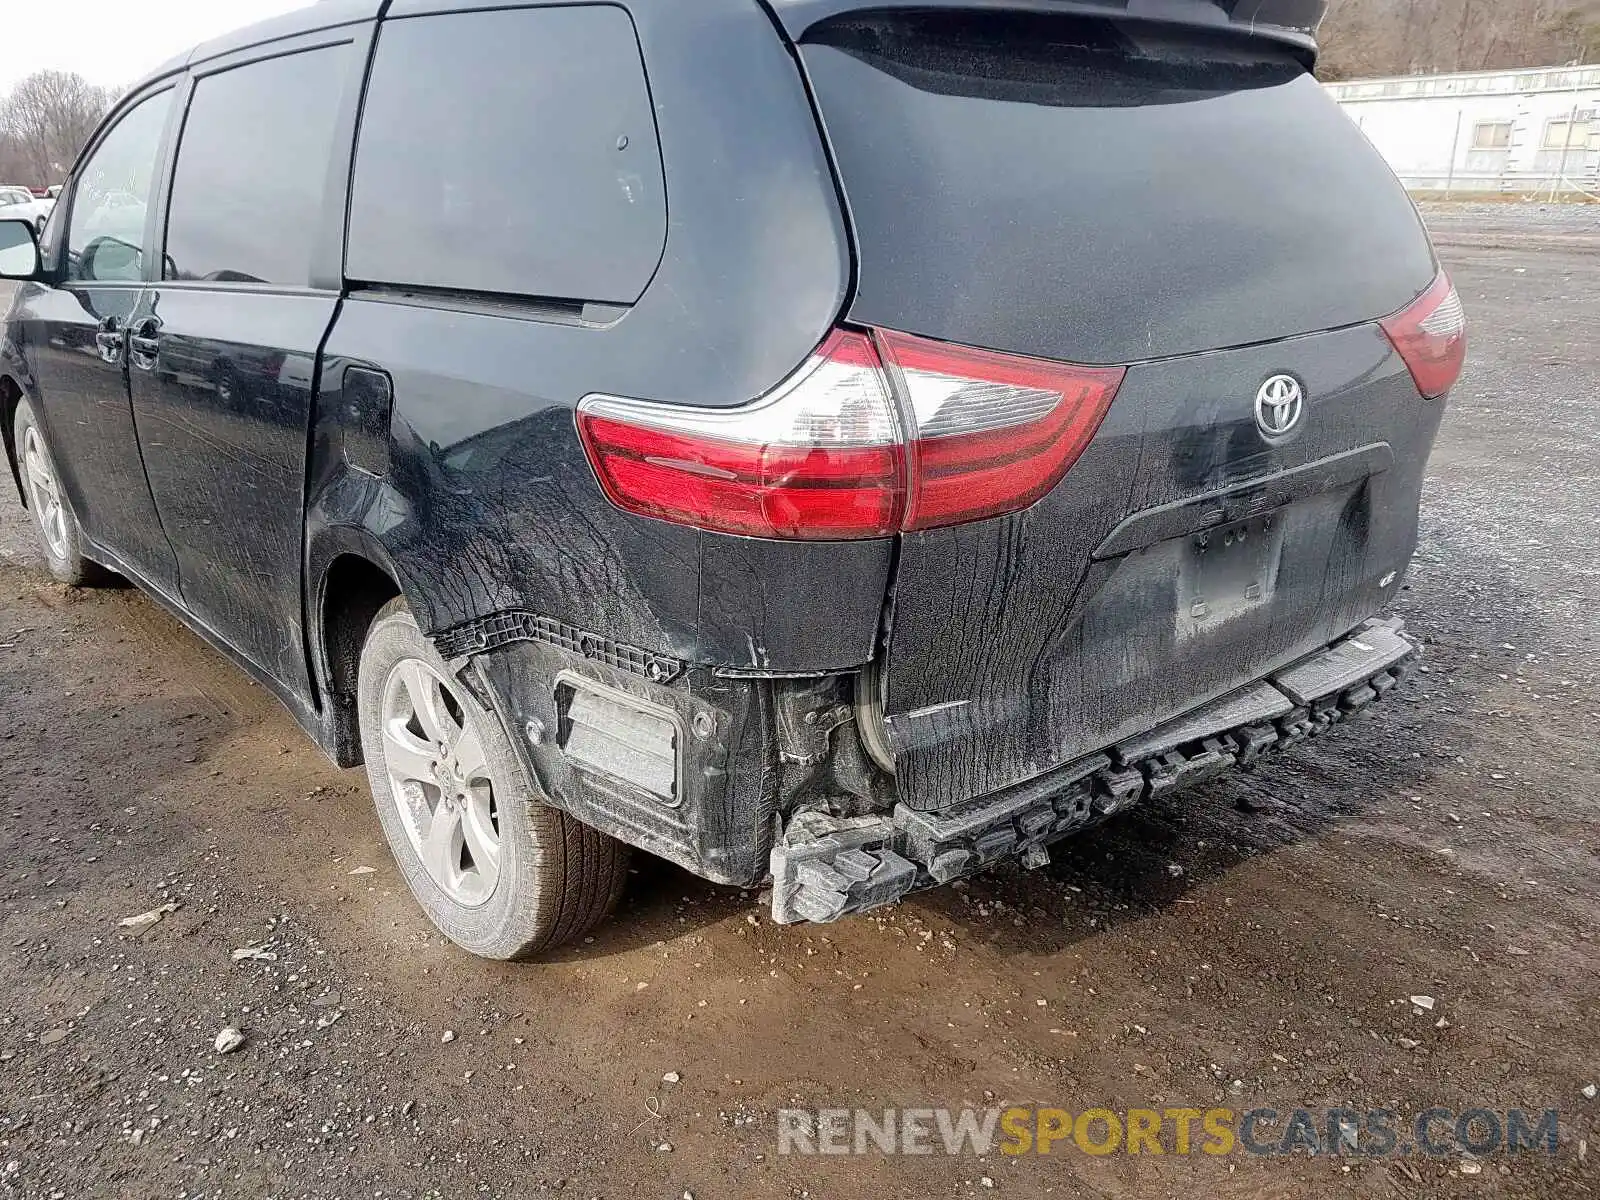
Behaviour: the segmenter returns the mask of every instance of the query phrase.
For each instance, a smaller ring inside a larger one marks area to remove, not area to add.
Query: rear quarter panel
[[[799,70],[768,16],[748,0],[706,0],[689,7],[662,0],[629,3],[649,78],[667,190],[668,226],[661,266],[636,304],[596,322],[545,316],[511,305],[435,304],[358,292],[345,301],[325,349],[322,382],[324,420],[333,420],[344,366],[360,363],[388,373],[394,394],[387,476],[375,480],[330,457],[314,466],[312,530],[361,529],[392,561],[425,629],[436,633],[504,609],[524,609],[688,662],[792,670],[856,666],[871,657],[891,558],[890,542],[777,543],[709,534],[621,513],[600,492],[575,432],[575,404],[591,391],[715,407],[747,403],[791,372],[828,331],[844,303],[850,275],[849,248],[837,193]],[[430,8],[414,1],[394,6],[391,16]]]

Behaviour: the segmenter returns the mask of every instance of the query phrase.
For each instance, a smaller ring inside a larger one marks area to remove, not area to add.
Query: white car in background
[[[21,219],[27,220],[37,232],[42,230],[55,201],[48,198],[42,200],[35,198],[29,188],[18,186],[0,185],[0,219],[10,220]]]

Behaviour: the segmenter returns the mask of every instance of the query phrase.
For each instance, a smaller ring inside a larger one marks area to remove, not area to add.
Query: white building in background
[[[1444,193],[1587,194],[1600,200],[1600,65],[1361,80],[1329,84],[1328,90],[1372,141],[1409,189]]]

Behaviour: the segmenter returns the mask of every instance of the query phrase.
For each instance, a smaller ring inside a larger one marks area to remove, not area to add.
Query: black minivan
[[[775,919],[828,921],[1013,858],[1038,866],[1051,843],[1144,799],[1288,746],[1366,707],[1406,674],[1417,648],[1381,611],[1413,553],[1423,467],[1466,348],[1462,307],[1403,188],[1310,74],[1323,0],[329,0],[199,48],[130,91],[89,143],[41,239],[22,223],[0,224],[0,274],[23,280],[5,324],[0,391],[6,450],[54,575],[68,584],[126,575],[275,692],[337,764],[366,763],[380,821],[413,892],[443,932],[479,955],[528,957],[584,932],[616,902],[631,844],[727,885],[770,886]]]

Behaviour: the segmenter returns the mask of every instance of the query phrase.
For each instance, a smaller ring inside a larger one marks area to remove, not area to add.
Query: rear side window
[[[350,280],[377,284],[627,304],[639,298],[660,260],[665,241],[664,185],[654,120],[635,31],[627,14],[615,6],[499,10],[391,20],[381,30],[362,118],[355,165],[346,268]]]
[[[349,61],[348,44],[303,52],[245,65],[202,78],[196,83],[180,141],[169,212],[163,278],[170,280],[260,283],[301,286],[308,284],[312,247],[323,209],[323,193],[335,121]]]

